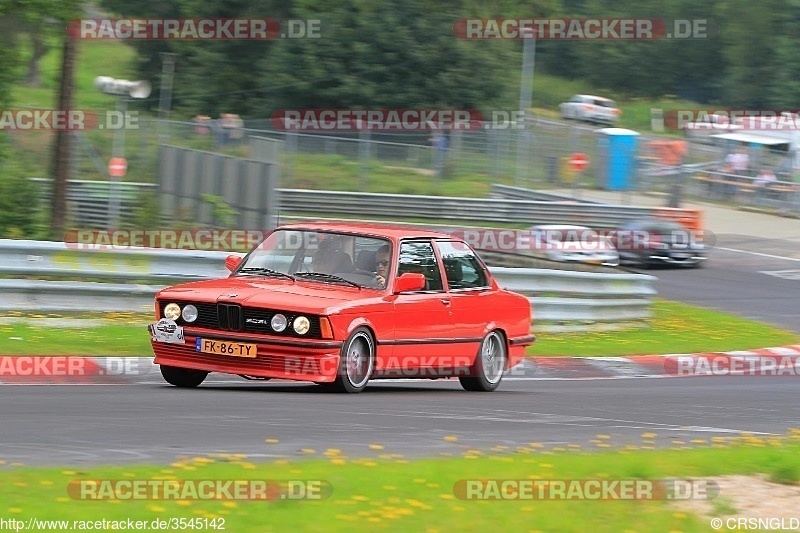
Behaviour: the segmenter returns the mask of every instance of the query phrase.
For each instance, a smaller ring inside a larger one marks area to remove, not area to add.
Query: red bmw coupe
[[[317,382],[345,392],[360,392],[374,378],[458,378],[465,389],[472,391],[495,391],[506,371],[521,361],[526,347],[533,343],[531,305],[526,297],[500,288],[483,262],[465,242],[446,234],[387,225],[355,223],[309,223],[283,226],[275,230],[243,258],[231,254],[225,264],[231,272],[228,278],[187,283],[163,289],[156,296],[156,322],[149,327],[155,359],[166,382],[179,387],[198,387],[211,371],[258,379],[274,378]]]

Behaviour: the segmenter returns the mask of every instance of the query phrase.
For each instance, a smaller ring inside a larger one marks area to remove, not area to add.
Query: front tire
[[[462,386],[466,391],[487,392],[494,391],[501,383],[507,359],[506,344],[503,335],[496,331],[491,331],[483,340],[473,368],[472,375],[459,377]]]
[[[370,331],[366,328],[360,327],[353,331],[344,344],[342,348],[336,380],[333,384],[336,391],[350,393],[359,393],[365,389],[374,370],[375,362],[375,341]]]
[[[160,370],[164,379],[170,384],[180,388],[196,388],[204,381],[208,374],[206,371],[194,370],[164,365],[160,365]]]

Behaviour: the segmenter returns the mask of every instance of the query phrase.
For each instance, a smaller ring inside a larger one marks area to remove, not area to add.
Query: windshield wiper
[[[294,275],[297,277],[303,277],[316,278],[325,281],[343,282],[362,289],[362,285],[344,278],[336,275],[323,273],[313,272],[299,272]]]
[[[247,267],[242,269],[238,272],[245,273],[255,273],[264,275],[272,277],[283,277],[295,281],[295,277],[291,275],[268,268],[264,267]]]

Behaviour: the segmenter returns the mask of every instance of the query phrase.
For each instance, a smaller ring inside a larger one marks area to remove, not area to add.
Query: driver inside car
[[[376,253],[375,268],[375,276],[378,283],[380,284],[381,288],[385,288],[389,273],[390,255],[390,246],[387,244],[378,249]]]

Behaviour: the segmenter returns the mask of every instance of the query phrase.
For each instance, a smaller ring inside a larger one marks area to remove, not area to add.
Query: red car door
[[[404,371],[409,371],[408,377],[416,377],[421,369],[432,368],[434,372],[443,366],[449,369],[448,357],[454,349],[453,322],[449,296],[444,290],[438,261],[430,240],[402,242],[399,249],[398,276],[406,272],[422,272],[426,278],[426,287],[421,291],[397,294],[394,301],[395,334],[393,339],[395,364]]]
[[[456,355],[473,357],[478,353],[481,341],[485,335],[487,325],[499,318],[494,303],[496,296],[491,289],[488,273],[474,252],[464,242],[436,240],[437,251],[444,268],[450,300],[450,307],[454,325],[453,334],[463,342],[457,344]]]

